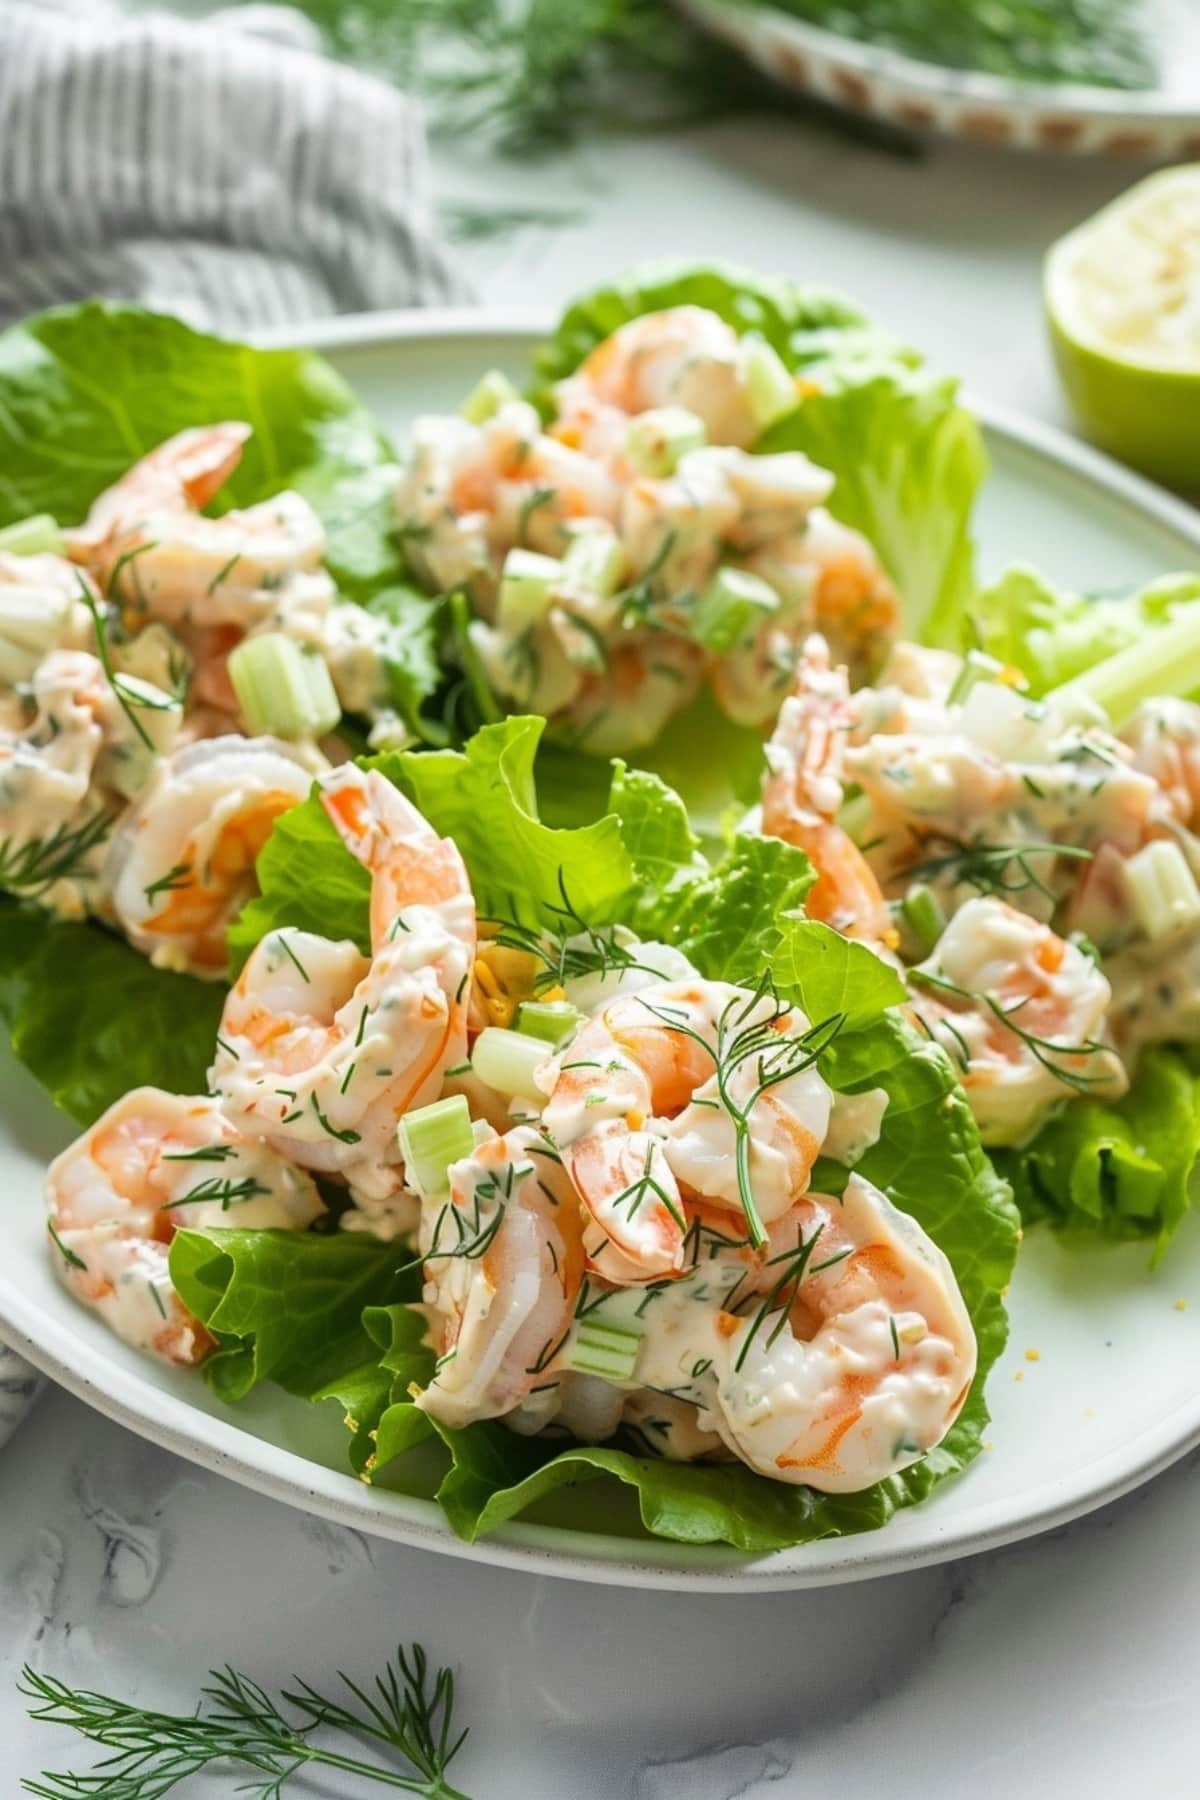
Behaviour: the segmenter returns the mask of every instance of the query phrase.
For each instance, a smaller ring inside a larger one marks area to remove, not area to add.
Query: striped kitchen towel
[[[412,306],[467,297],[435,236],[423,119],[419,105],[396,89],[322,57],[309,21],[285,6],[235,6],[196,23],[159,14],[128,15],[105,0],[0,0],[0,323],[45,306],[93,295],[134,298],[198,324],[245,330],[343,311]]]

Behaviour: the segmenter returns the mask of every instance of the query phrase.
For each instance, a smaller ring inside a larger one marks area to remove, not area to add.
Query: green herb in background
[[[213,1764],[225,1763],[260,1775],[235,1789],[253,1800],[277,1800],[293,1774],[326,1769],[431,1800],[470,1800],[447,1782],[446,1773],[468,1733],[453,1734],[454,1679],[447,1667],[430,1674],[424,1650],[416,1644],[407,1652],[401,1647],[368,1690],[338,1672],[351,1703],[323,1696],[303,1680],[281,1695],[291,1717],[255,1681],[230,1668],[211,1672],[196,1711],[176,1716],[142,1708],[24,1668],[18,1690],[30,1700],[34,1720],[69,1726],[94,1744],[114,1751],[87,1773],[48,1772],[21,1785],[40,1800],[157,1800]],[[317,1732],[343,1735],[395,1753],[389,1763],[367,1760],[313,1742]]]
[[[691,27],[665,0],[406,0],[295,0],[322,31],[333,53],[431,97],[437,130],[459,143],[472,136],[487,138],[507,153],[525,155],[563,147],[585,129],[649,131],[703,121],[737,112],[784,108],[885,148],[912,154],[916,140],[893,127],[788,95],[723,46]]]
[[[1125,89],[1154,87],[1157,75],[1154,54],[1143,26],[1144,0],[953,0],[771,0],[778,9],[834,33],[945,66],[1022,80],[1052,83],[1078,83]]]

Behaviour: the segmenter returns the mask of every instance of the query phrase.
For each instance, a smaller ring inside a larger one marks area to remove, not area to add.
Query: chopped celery
[[[642,1330],[609,1324],[589,1317],[581,1322],[577,1333],[569,1346],[565,1361],[571,1369],[617,1383],[633,1381],[641,1344]]]
[[[1200,605],[1188,605],[1168,624],[1147,631],[1135,642],[1098,663],[1070,681],[1050,691],[1046,698],[1054,707],[1072,703],[1082,696],[1102,706],[1118,730],[1145,699],[1163,696],[1190,697],[1200,690]]]
[[[753,632],[768,614],[778,609],[779,599],[774,589],[762,578],[740,569],[726,567],[719,570],[701,597],[693,615],[693,636],[706,648],[717,654],[727,653]]]
[[[515,1023],[517,1032],[555,1046],[576,1029],[586,1016],[568,1002],[542,1002],[524,1001],[518,1007]]]
[[[56,520],[50,514],[37,514],[16,522],[0,531],[0,552],[18,556],[52,553],[61,555],[65,548],[63,537]]]
[[[520,399],[519,391],[503,372],[494,369],[485,373],[460,406],[460,415],[470,423],[479,425],[488,421],[505,405]]]
[[[399,1122],[398,1139],[405,1166],[407,1181],[424,1197],[432,1197],[449,1191],[449,1165],[472,1154],[476,1145],[466,1097],[460,1094],[437,1101],[408,1113]]]
[[[791,375],[775,350],[763,339],[749,335],[741,340],[739,351],[740,372],[746,387],[751,409],[760,432],[764,432],[778,420],[796,409],[801,398],[795,377]]]
[[[693,412],[679,406],[667,406],[648,410],[633,418],[626,435],[625,450],[628,460],[636,472],[649,477],[664,477],[673,473],[682,457],[691,451],[702,447],[707,442],[704,422]]]
[[[910,888],[901,904],[901,916],[917,943],[922,957],[933,950],[945,929],[946,923],[945,914],[933,890],[925,884],[917,883]]]
[[[563,574],[569,583],[601,598],[611,598],[621,586],[625,572],[624,553],[616,533],[608,525],[599,524],[575,530],[563,558]]]
[[[1178,844],[1168,840],[1154,840],[1127,861],[1124,868],[1125,881],[1131,905],[1146,935],[1153,941],[1195,924],[1200,918],[1200,889]]]
[[[501,1027],[488,1026],[478,1034],[472,1053],[472,1066],[481,1081],[503,1094],[541,1103],[546,1097],[534,1079],[534,1071],[548,1059],[549,1049],[544,1040]]]
[[[72,604],[69,595],[12,585],[0,587],[0,682],[13,685],[29,680],[47,653],[59,644]]]
[[[549,607],[552,592],[563,577],[563,564],[558,559],[520,548],[513,548],[505,558],[501,577],[497,623],[501,633],[516,635],[542,619]]]
[[[1002,673],[1005,667],[998,660],[983,652],[973,649],[968,651],[946,697],[947,705],[961,704],[979,681],[994,682]]]
[[[251,733],[265,733],[288,739],[319,737],[333,730],[341,719],[341,709],[326,663],[317,651],[301,645],[277,632],[244,639],[228,656],[228,673],[240,707]]]

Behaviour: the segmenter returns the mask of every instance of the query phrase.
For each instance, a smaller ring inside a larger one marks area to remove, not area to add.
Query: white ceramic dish
[[[900,126],[1013,147],[1160,160],[1200,156],[1200,38],[1193,0],[1156,0],[1150,10],[1150,30],[1157,46],[1162,82],[1154,89],[1131,91],[1090,86],[1041,84],[948,68],[832,33],[764,4],[747,4],[745,0],[679,0],[682,10],[698,24],[735,46],[746,58],[788,88]]]
[[[214,1402],[199,1376],[158,1366],[126,1349],[58,1286],[45,1250],[39,1185],[45,1162],[71,1133],[6,1050],[0,1062],[0,1191],[5,1217],[0,1275],[0,1333],[45,1373],[116,1420],[176,1452],[279,1499],[361,1529],[426,1548],[548,1574],[620,1584],[750,1591],[852,1580],[977,1552],[1063,1523],[1151,1478],[1200,1439],[1200,1216],[1188,1221],[1160,1271],[1148,1273],[1146,1249],[1067,1251],[1041,1232],[1024,1247],[1011,1297],[1011,1346],[990,1379],[991,1447],[965,1476],[877,1533],[798,1548],[754,1562],[725,1549],[687,1547],[628,1535],[628,1524],[604,1517],[597,1488],[577,1489],[571,1499],[589,1529],[520,1521],[474,1547],[458,1542],[431,1501],[364,1486],[345,1471],[337,1409],[317,1409],[265,1392],[233,1411]],[[1200,561],[1200,515],[1096,454],[1045,428],[1022,424],[980,405],[994,465],[977,518],[985,573],[1024,556],[1065,582],[1102,589]],[[414,412],[452,407],[482,369],[496,364],[520,375],[539,322],[448,312],[328,321],[302,335],[327,355],[398,436]]]

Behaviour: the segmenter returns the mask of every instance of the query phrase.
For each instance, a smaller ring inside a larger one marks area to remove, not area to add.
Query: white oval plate
[[[829,32],[766,4],[747,4],[747,0],[676,0],[693,21],[736,47],[746,58],[786,87],[899,126],[1020,148],[1160,160],[1200,156],[1200,38],[1192,0],[1156,0],[1148,28],[1156,41],[1162,73],[1161,86],[1150,90],[1116,90],[1096,86],[1035,83],[941,66]]]
[[[556,1505],[580,1524],[516,1522],[474,1547],[456,1540],[432,1501],[362,1485],[344,1469],[342,1425],[333,1407],[314,1408],[267,1390],[233,1410],[215,1403],[199,1375],[159,1366],[129,1350],[59,1288],[46,1253],[40,1190],[44,1164],[71,1132],[6,1050],[0,1063],[0,1187],[8,1219],[0,1268],[0,1333],[44,1372],[109,1416],[167,1448],[276,1498],[348,1525],[429,1549],[547,1574],[619,1584],[743,1591],[815,1585],[880,1575],[983,1550],[1056,1526],[1127,1491],[1160,1471],[1200,1439],[1200,1216],[1189,1220],[1159,1271],[1149,1273],[1145,1248],[1064,1250],[1046,1232],[1034,1232],[1023,1250],[1011,1296],[1011,1348],[990,1377],[990,1447],[967,1474],[874,1534],[818,1543],[754,1560],[720,1548],[690,1547],[628,1535],[628,1523],[604,1517],[602,1489],[584,1486]],[[1200,514],[1063,436],[978,405],[994,464],[977,515],[985,575],[1025,557],[1064,583],[1106,589],[1200,561]],[[418,411],[451,408],[489,365],[522,375],[540,322],[471,311],[329,320],[295,336],[323,350],[398,437]]]

